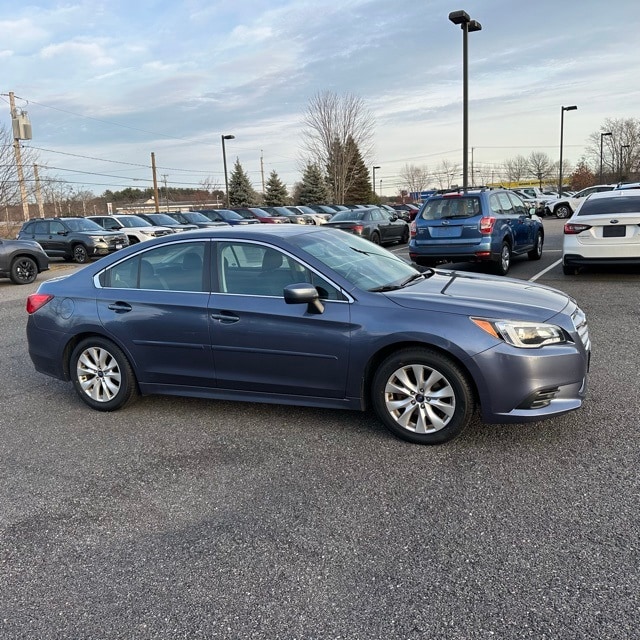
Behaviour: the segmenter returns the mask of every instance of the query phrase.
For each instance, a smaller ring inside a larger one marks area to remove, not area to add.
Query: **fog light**
[[[538,390],[526,398],[516,409],[531,410],[547,407],[559,392],[559,388],[557,387]]]

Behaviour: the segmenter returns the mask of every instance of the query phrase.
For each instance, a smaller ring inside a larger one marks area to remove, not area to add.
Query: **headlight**
[[[146,230],[142,229],[140,230],[142,234],[151,236],[155,236],[156,233],[155,230]]]
[[[520,348],[536,348],[547,345],[566,343],[568,338],[562,328],[552,324],[505,320],[492,320],[471,317],[471,320],[480,328],[494,337],[502,340],[513,346]]]

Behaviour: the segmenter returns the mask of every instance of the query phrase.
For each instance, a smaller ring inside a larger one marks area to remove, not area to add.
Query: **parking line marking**
[[[548,272],[563,262],[561,258],[543,270],[530,278],[529,281],[534,282]]]

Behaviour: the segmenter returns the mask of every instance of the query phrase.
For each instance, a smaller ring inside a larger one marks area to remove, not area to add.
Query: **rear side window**
[[[497,195],[498,201],[502,210],[502,213],[509,216],[514,214],[514,209],[511,201],[506,193],[498,193]]]
[[[591,199],[587,199],[582,205],[578,211],[577,216],[588,215],[600,215],[629,213],[640,214],[640,197],[630,197],[612,197]]]

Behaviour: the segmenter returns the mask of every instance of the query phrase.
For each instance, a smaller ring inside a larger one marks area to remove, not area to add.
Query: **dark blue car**
[[[141,394],[160,394],[362,410],[372,407],[386,427],[398,437],[421,444],[437,444],[453,438],[474,418],[476,408],[487,423],[536,421],[579,408],[585,395],[590,346],[585,316],[573,300],[560,291],[517,280],[441,270],[418,271],[397,256],[361,237],[322,225],[255,225],[179,233],[131,246],[63,278],[45,282],[27,299],[29,355],[38,371],[73,383],[80,398],[94,410],[118,410]]]
[[[498,275],[506,275],[510,267],[512,256],[526,254],[531,261],[541,259],[544,237],[544,228],[541,220],[523,201],[517,194],[506,190],[474,190],[465,192],[459,191],[432,196],[422,206],[411,225],[411,237],[409,247],[410,258],[418,265],[431,266],[441,262],[460,262],[471,261],[488,263]]]

